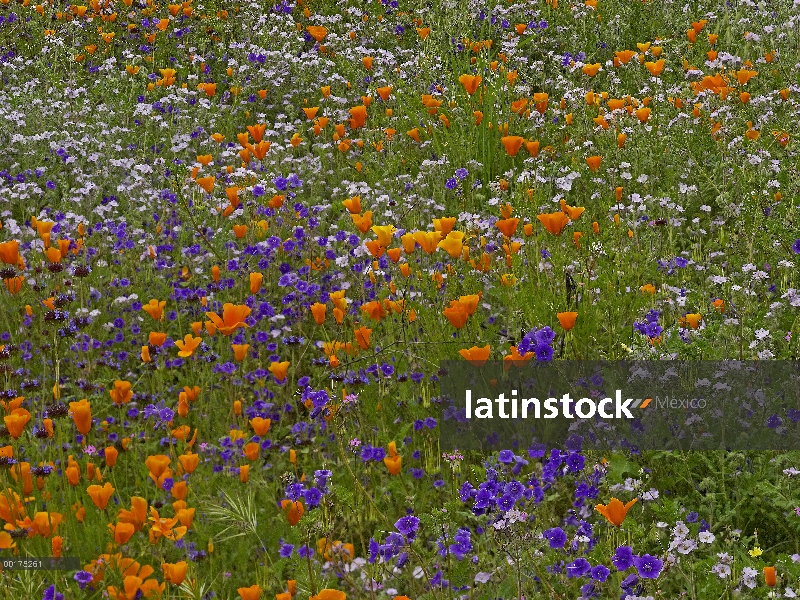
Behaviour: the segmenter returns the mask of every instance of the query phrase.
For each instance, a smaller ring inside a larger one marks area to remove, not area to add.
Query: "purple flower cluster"
[[[534,328],[524,336],[517,348],[518,352],[523,355],[531,351],[535,353],[537,362],[548,362],[552,360],[553,354],[553,349],[552,344],[555,338],[555,333],[548,325],[540,329]]]

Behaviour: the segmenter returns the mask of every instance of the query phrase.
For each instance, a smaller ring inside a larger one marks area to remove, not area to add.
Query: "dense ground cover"
[[[17,598],[352,598],[794,597],[800,585],[800,504],[797,452],[653,452],[618,454],[536,447],[462,453],[439,445],[441,361],[672,360],[798,360],[799,345],[797,124],[800,113],[800,2],[612,0],[525,2],[208,2],[99,1],[83,4],[0,0],[0,293],[0,382],[5,427],[0,428],[1,557],[79,557],[77,570],[2,571],[0,597]]]

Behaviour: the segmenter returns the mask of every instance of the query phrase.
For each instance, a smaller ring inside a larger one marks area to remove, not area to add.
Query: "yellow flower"
[[[751,550],[749,552],[750,556],[754,558],[761,556],[763,552],[761,548],[757,546],[756,546]]]

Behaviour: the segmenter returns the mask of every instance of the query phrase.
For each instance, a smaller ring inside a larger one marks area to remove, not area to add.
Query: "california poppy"
[[[18,265],[20,257],[18,250],[19,244],[18,240],[12,240],[0,243],[0,261],[9,265]]]
[[[254,585],[247,588],[242,587],[237,589],[237,593],[238,592],[242,600],[259,600],[262,590],[259,585]]]
[[[467,93],[467,94],[472,95],[475,93],[482,80],[480,76],[469,75],[467,74],[463,74],[459,76],[458,80],[462,85]]]
[[[359,346],[363,350],[367,350],[370,346],[370,335],[372,330],[364,326],[354,331],[356,340]]]
[[[702,320],[702,316],[698,313],[687,313],[684,317],[679,319],[679,324],[683,327],[689,327],[693,329],[699,328],[700,321]]]
[[[775,587],[777,582],[776,574],[776,570],[774,566],[767,566],[763,568],[765,583],[769,587]]]
[[[560,211],[558,212],[541,214],[537,215],[537,219],[541,222],[547,231],[554,235],[560,235],[568,223],[569,221],[567,215]]]
[[[186,334],[183,341],[177,340],[173,343],[179,348],[178,356],[185,358],[192,356],[194,352],[202,342],[202,338],[193,336],[190,334]]]
[[[577,312],[561,312],[557,313],[557,317],[561,326],[565,331],[569,331],[574,327],[578,314]]]
[[[277,382],[283,382],[286,378],[287,372],[290,365],[289,361],[278,362],[272,361],[268,368],[269,372],[273,374]]]
[[[114,380],[114,389],[109,391],[109,393],[114,403],[118,405],[128,403],[133,397],[132,385],[130,382],[122,380]]]
[[[256,434],[260,436],[264,436],[269,430],[271,425],[271,420],[258,417],[256,417],[250,420],[251,425]]]
[[[160,301],[156,299],[151,299],[148,304],[143,305],[142,309],[150,315],[153,319],[158,320],[163,320],[163,310],[166,304],[166,301]]]
[[[598,170],[602,160],[602,156],[592,156],[586,158],[587,164],[592,171],[596,171]]]
[[[488,344],[482,348],[475,346],[468,349],[463,349],[459,350],[459,354],[471,364],[476,367],[482,367],[488,360],[490,352],[490,345]]]
[[[326,304],[316,302],[310,306],[310,310],[315,321],[316,325],[321,325],[325,322],[327,308]]]
[[[664,59],[659,59],[658,61],[652,62],[645,62],[645,66],[652,76],[657,77],[661,74],[664,68],[665,63]]]
[[[413,238],[427,254],[432,254],[438,249],[438,244],[443,237],[441,233],[436,231],[430,232],[417,231],[413,233]]]
[[[505,218],[507,219],[502,219],[495,222],[495,226],[499,229],[504,236],[509,238],[515,234],[520,219],[516,218]]]
[[[234,357],[236,361],[240,362],[244,360],[247,356],[247,352],[250,346],[249,344],[232,344],[232,349],[234,353]]]
[[[235,305],[226,302],[223,306],[223,314],[221,318],[216,312],[209,312],[205,313],[208,318],[211,319],[217,330],[227,336],[231,335],[236,329],[244,327],[250,327],[244,321],[251,313],[250,307],[243,305]]]
[[[449,232],[445,238],[439,242],[438,246],[450,254],[451,257],[456,258],[461,256],[463,249],[463,241],[465,234],[462,232]]]
[[[318,42],[320,42],[324,39],[327,34],[327,29],[322,26],[308,26],[306,29],[309,34],[313,38]]]
[[[9,434],[14,439],[18,439],[22,434],[26,425],[31,418],[30,412],[23,408],[15,408],[11,414],[4,417],[4,422]]]
[[[162,566],[165,581],[177,586],[181,585],[186,577],[188,565],[186,561],[180,561],[176,563],[163,563]]]
[[[513,157],[516,156],[524,141],[524,138],[520,136],[505,136],[501,138],[501,142],[505,149],[508,154]]]
[[[252,294],[256,294],[260,290],[263,280],[263,274],[258,272],[252,272],[249,274],[250,292]]]
[[[109,500],[115,489],[108,481],[102,487],[98,485],[92,485],[87,488],[87,492],[91,498],[93,502],[99,509],[104,510],[107,505]]]
[[[322,590],[316,595],[310,597],[309,600],[346,600],[346,593],[333,589],[327,588]]]
[[[285,513],[288,521],[291,526],[297,525],[305,511],[303,504],[301,501],[292,502],[291,500],[285,499],[281,501],[281,507]]]
[[[391,452],[388,456],[384,457],[383,461],[389,473],[394,476],[399,475],[402,467],[402,457],[395,452],[392,456]]]
[[[629,509],[637,502],[637,498],[635,498],[626,504],[624,504],[619,500],[614,497],[611,500],[608,505],[596,504],[596,510],[601,514],[612,524],[616,527],[620,527],[624,520]]]
[[[365,105],[360,105],[351,108],[349,112],[351,116],[349,123],[351,129],[356,129],[364,127],[367,114]]]
[[[122,545],[128,542],[136,531],[134,525],[130,523],[118,522],[113,524],[108,523],[108,528],[114,536],[114,540],[116,544]]]

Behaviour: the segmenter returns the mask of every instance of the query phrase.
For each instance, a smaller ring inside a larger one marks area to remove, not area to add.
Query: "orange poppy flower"
[[[427,254],[432,254],[438,249],[438,244],[443,237],[441,233],[436,231],[430,232],[416,231],[413,235],[414,239]]]
[[[434,230],[439,232],[445,236],[449,234],[453,229],[455,225],[456,221],[456,217],[447,217],[445,218],[434,218],[433,220]]]
[[[366,233],[372,226],[372,211],[365,211],[364,215],[354,214],[350,215],[352,220],[354,224],[361,233]]]
[[[602,156],[592,156],[585,159],[589,167],[593,172],[598,170],[602,160]]]
[[[242,587],[237,589],[238,594],[239,593],[241,600],[259,600],[262,590],[259,585],[254,585],[247,588]]]
[[[775,587],[777,582],[776,571],[775,566],[767,566],[763,568],[765,582],[766,587]]]
[[[516,218],[507,218],[500,220],[496,221],[495,225],[501,232],[504,236],[509,238],[514,235],[518,226],[520,219]]]
[[[265,419],[260,417],[256,417],[250,420],[251,425],[256,434],[260,436],[264,436],[269,430],[271,425],[271,419]]]
[[[631,50],[624,50],[615,52],[615,58],[622,64],[627,64],[636,53]]]
[[[4,422],[9,433],[13,439],[18,439],[22,434],[27,423],[31,418],[31,414],[25,409],[21,408],[17,408],[13,410],[11,414],[4,417]]]
[[[468,349],[463,349],[459,350],[459,354],[472,365],[476,367],[482,367],[488,360],[490,352],[490,345],[488,344],[482,348],[475,346]]]
[[[186,334],[183,341],[177,339],[174,343],[179,349],[178,356],[185,358],[191,357],[196,349],[202,342],[202,338],[193,336],[190,334]]]
[[[128,542],[136,531],[134,525],[130,523],[118,522],[114,524],[108,524],[108,528],[112,533],[116,544],[122,545]]]
[[[554,235],[560,235],[563,231],[569,221],[567,215],[560,211],[553,213],[548,213],[537,215],[537,219],[541,222],[547,231]]]
[[[17,240],[12,240],[0,243],[0,261],[9,265],[18,265],[20,257],[18,250],[19,244]]]
[[[11,278],[7,278],[3,280],[6,287],[10,294],[14,295],[19,293],[25,280],[23,276],[18,276]]]
[[[214,187],[216,179],[214,176],[209,176],[205,177],[196,179],[196,183],[206,192],[210,194],[213,192]]]
[[[310,597],[309,600],[346,600],[346,594],[340,591],[328,588],[322,590],[316,595]]]
[[[352,214],[360,214],[361,210],[361,201],[360,196],[354,196],[341,202],[347,210]]]
[[[309,34],[318,42],[320,42],[326,37],[327,33],[327,29],[322,26],[308,26],[306,29]]]
[[[251,309],[245,305],[235,305],[226,302],[223,306],[223,315],[221,318],[216,312],[209,312],[205,313],[208,318],[211,319],[217,330],[227,336],[231,335],[237,328],[250,327],[243,321],[251,314]]]
[[[186,577],[188,565],[186,561],[181,561],[176,563],[163,563],[162,566],[165,581],[177,586],[181,585]]]
[[[277,382],[283,382],[286,378],[287,372],[290,365],[290,361],[284,361],[280,362],[271,362],[268,368],[269,372],[272,373],[275,378]]]
[[[232,344],[232,348],[234,355],[235,360],[240,362],[244,360],[247,356],[247,352],[250,346],[249,344]]]
[[[256,294],[260,290],[263,280],[263,274],[258,272],[252,272],[249,274],[250,288],[250,294]]]
[[[114,380],[114,389],[109,391],[109,394],[115,404],[126,404],[133,398],[132,385],[130,382],[121,380]]]
[[[451,257],[456,258],[461,256],[463,249],[463,239],[465,235],[463,232],[449,232],[445,238],[439,242],[438,246],[450,254]]]
[[[601,63],[595,63],[593,64],[587,64],[582,67],[582,72],[590,77],[594,77],[599,71],[601,67]]]
[[[115,489],[108,481],[102,487],[98,485],[92,485],[87,488],[87,492],[91,498],[93,502],[99,509],[103,510],[105,509],[112,494],[114,493]]]
[[[636,497],[625,505],[619,500],[612,496],[612,498],[608,505],[596,504],[596,510],[601,514],[613,525],[618,528],[623,522],[629,509],[637,502]]]
[[[362,326],[354,331],[356,340],[359,346],[363,350],[367,350],[370,346],[370,337],[372,330],[364,326]]]
[[[401,471],[402,467],[402,457],[396,453],[394,456],[389,455],[384,457],[383,461],[389,473],[394,476],[399,475]]]
[[[664,67],[665,63],[664,59],[659,59],[658,61],[652,62],[649,61],[645,62],[645,66],[652,76],[657,77],[663,72]]]
[[[325,322],[327,308],[326,304],[315,302],[310,308],[314,320],[317,325],[321,325]]]
[[[367,114],[365,105],[360,105],[350,108],[349,113],[351,116],[349,123],[351,129],[356,129],[364,127]]]
[[[513,157],[516,156],[524,141],[524,138],[520,136],[505,136],[501,138],[501,142],[505,149],[508,154]]]
[[[454,328],[460,329],[464,326],[469,315],[463,306],[451,303],[451,306],[444,309],[443,314]]]
[[[577,312],[561,312],[557,313],[557,317],[561,326],[565,331],[569,331],[574,327],[578,314]]]
[[[284,511],[291,526],[297,525],[305,511],[303,504],[301,501],[292,502],[291,500],[285,499],[281,501],[281,507]]]
[[[160,331],[151,331],[147,338],[148,343],[159,348],[164,345],[167,340],[167,334]]]
[[[478,87],[482,81],[482,77],[478,76],[463,74],[459,76],[458,80],[464,88],[467,94],[472,95],[476,92]]]
[[[702,316],[698,313],[690,313],[679,319],[679,324],[683,327],[689,327],[693,329],[699,328],[700,321],[702,320]]]
[[[517,346],[510,346],[511,354],[504,356],[504,370],[509,370],[512,365],[521,368],[535,356],[535,352],[529,351],[522,355],[519,352]]]
[[[71,417],[77,429],[82,435],[86,435],[90,431],[92,424],[92,416],[90,404],[86,399],[83,399],[79,402],[70,402],[69,404]]]
[[[142,306],[142,310],[148,313],[153,319],[158,320],[163,320],[163,310],[166,304],[166,301],[159,301],[156,299],[151,299],[148,304]]]
[[[114,467],[116,464],[118,456],[118,450],[113,446],[109,446],[104,449],[104,459],[108,467]]]
[[[377,301],[371,301],[366,303],[362,304],[361,308],[362,312],[369,315],[373,320],[380,321],[386,314],[384,306],[381,302]]]

